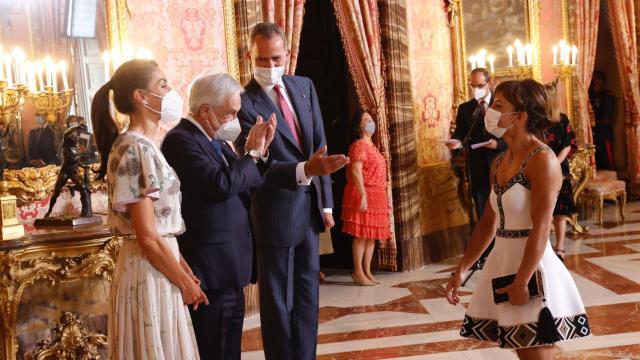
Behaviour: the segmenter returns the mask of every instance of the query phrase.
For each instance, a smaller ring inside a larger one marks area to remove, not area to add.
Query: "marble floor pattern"
[[[430,265],[418,271],[403,273],[381,273],[376,275],[381,284],[374,287],[355,286],[347,272],[330,274],[320,289],[320,314],[317,359],[339,359],[484,360],[518,359],[513,351],[500,349],[495,344],[465,339],[458,334],[467,303],[474,288],[473,276],[464,290],[462,305],[450,306],[444,297],[444,287],[456,258],[441,263]],[[589,337],[561,343],[557,346],[557,359],[640,359],[640,201],[628,203],[625,222],[621,223],[613,205],[605,208],[605,222],[602,227],[589,221],[590,233],[577,237],[568,236],[566,244],[566,264],[577,284],[586,306],[593,335]],[[258,316],[246,319],[242,345],[242,360],[264,359]]]

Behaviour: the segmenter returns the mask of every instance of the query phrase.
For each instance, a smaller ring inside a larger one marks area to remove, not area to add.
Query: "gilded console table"
[[[106,318],[105,310],[109,284],[121,242],[113,238],[105,224],[74,229],[62,228],[37,229],[26,224],[26,235],[21,239],[0,242],[0,315],[2,322],[0,329],[0,352],[2,359],[14,359],[17,355],[29,359],[69,358],[96,359],[97,349],[106,345],[106,330],[96,332],[82,324],[82,317],[85,311],[84,306],[91,307],[90,312]],[[19,348],[20,339],[29,346]],[[99,300],[87,299],[98,294]],[[24,331],[30,326],[38,331]],[[27,292],[30,299],[23,299]],[[72,285],[71,290],[63,288]]]

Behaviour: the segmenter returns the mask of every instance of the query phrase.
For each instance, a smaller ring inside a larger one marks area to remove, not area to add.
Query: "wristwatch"
[[[253,150],[249,150],[246,154],[247,154],[253,158],[254,162],[256,162],[257,163],[260,159],[260,153],[258,150],[252,149]]]

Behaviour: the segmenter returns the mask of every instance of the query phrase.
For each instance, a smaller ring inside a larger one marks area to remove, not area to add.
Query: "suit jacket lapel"
[[[247,88],[249,94],[254,104],[254,108],[267,122],[272,113],[275,113],[277,117],[277,131],[287,139],[291,144],[295,148],[302,154],[304,155],[298,146],[296,141],[283,116],[279,108],[273,102],[259,84],[253,78]]]
[[[188,120],[186,119],[182,119],[181,123],[178,125],[183,127],[193,135],[195,140],[199,143],[212,158],[221,165],[224,166],[224,160],[220,158],[220,157],[214,150],[212,145],[209,141],[207,137],[203,134],[201,130],[199,129]]]
[[[300,90],[297,84],[292,77],[283,76],[283,81],[288,90],[288,94],[294,108],[294,110],[297,116],[304,148],[307,153],[306,155],[309,156],[313,153],[312,138],[313,120],[310,115],[311,114],[308,103],[305,100],[309,95]]]

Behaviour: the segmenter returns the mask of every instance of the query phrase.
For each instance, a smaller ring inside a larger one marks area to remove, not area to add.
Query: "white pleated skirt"
[[[142,252],[137,239],[129,238],[124,240],[114,272],[109,300],[110,304],[108,327],[108,337],[109,359],[116,360],[191,360],[199,358],[193,327],[187,306],[183,303],[181,291],[148,261]],[[175,237],[164,238],[175,256],[179,260],[179,249]]]
[[[496,237],[495,245],[482,270],[470,301],[461,332],[461,336],[496,342],[503,348],[523,348],[544,345],[536,339],[539,315],[542,308],[546,305],[553,315],[555,326],[560,336],[560,341],[578,338],[589,335],[590,330],[584,306],[577,288],[568,270],[556,255],[548,242],[539,266],[542,271],[544,297],[534,297],[526,305],[514,306],[508,303],[494,304],[491,279],[517,273],[523,257],[528,237],[510,238]]]

